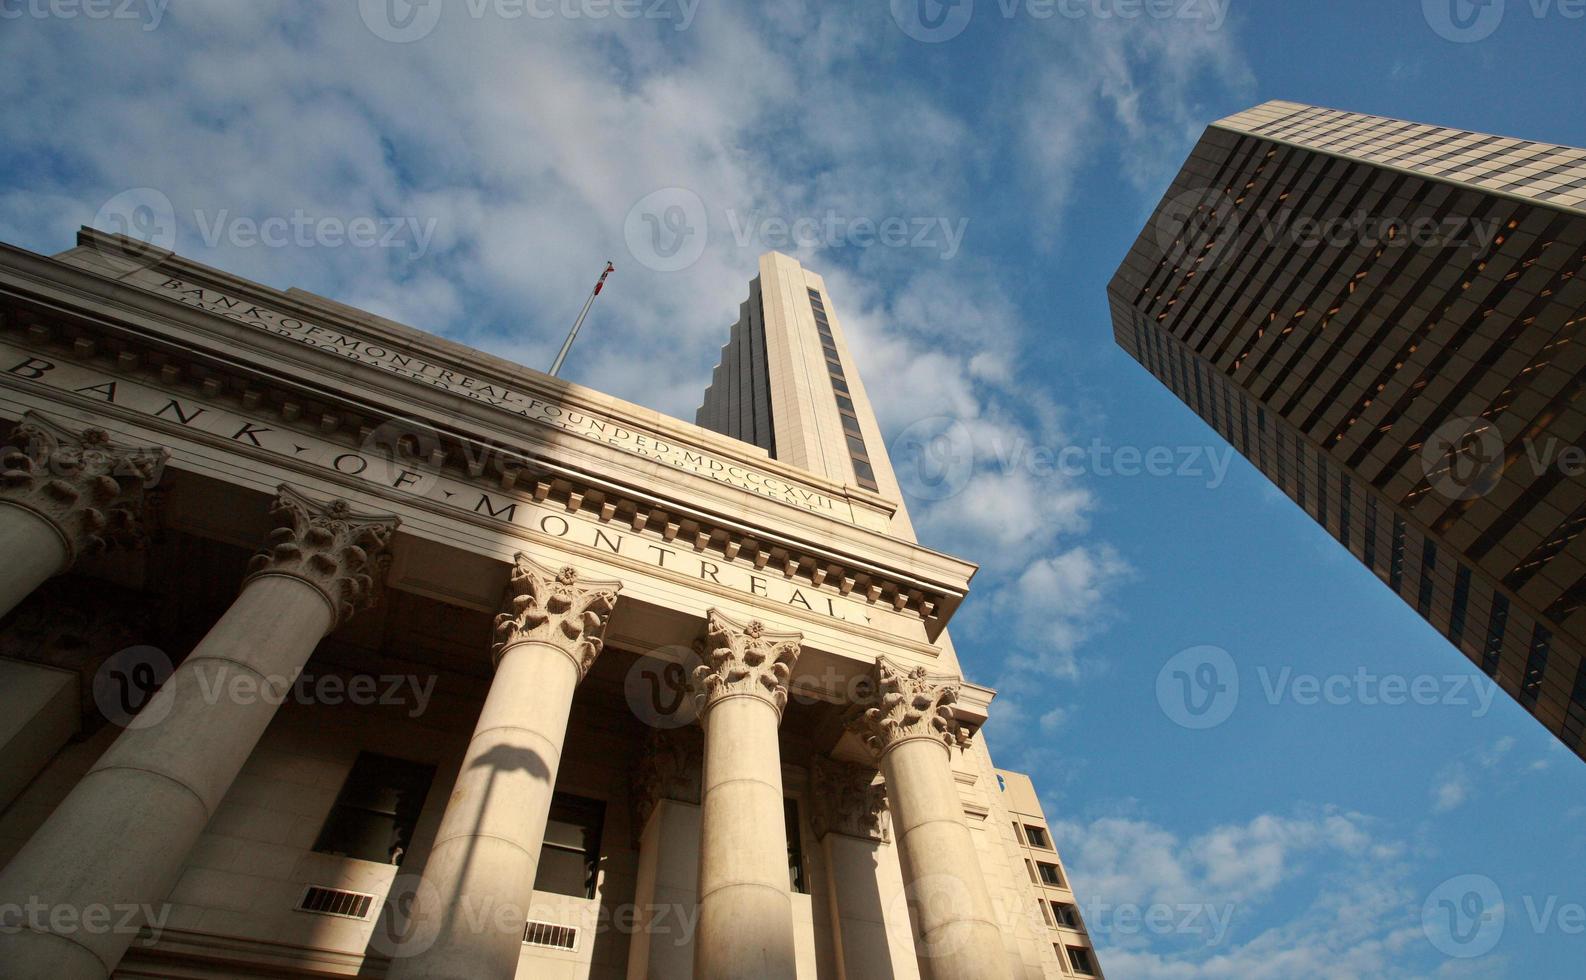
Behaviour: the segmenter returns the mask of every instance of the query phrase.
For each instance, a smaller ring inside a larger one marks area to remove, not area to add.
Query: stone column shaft
[[[900,871],[887,829],[885,790],[874,769],[843,763],[819,756],[811,760],[811,824],[825,859],[827,894],[840,979],[851,980],[880,976],[917,980],[918,975]]]
[[[794,980],[796,968],[778,728],[786,698],[786,682],[799,652],[800,633],[770,634],[757,622],[741,627],[711,609],[703,655],[707,662],[695,671],[705,743],[702,790],[699,889],[700,920],[695,941],[695,976],[722,980]]]
[[[911,915],[914,921],[920,972],[933,980],[1011,980],[1012,974],[972,837],[965,820],[951,766],[951,751],[961,737],[949,706],[957,698],[957,678],[929,675],[922,667],[903,671],[882,658],[877,661],[878,704],[865,712],[859,727],[880,759]]]
[[[581,581],[573,568],[554,572],[519,554],[505,613],[498,617],[497,669],[424,869],[413,910],[413,926],[389,973],[404,980],[510,980],[515,976],[574,693],[600,651],[606,622],[621,583]]]
[[[319,506],[283,487],[274,512],[290,523],[273,537],[271,550],[255,559],[254,571],[234,603],[0,875],[0,902],[40,903],[48,909],[153,908],[173,887],[185,860],[320,639],[344,616],[372,599],[374,568],[396,519],[353,518],[344,502]],[[9,979],[48,980],[108,977],[135,937],[124,930],[54,929],[30,920],[21,931],[0,934],[0,960]]]
[[[52,525],[33,511],[5,505],[0,500],[0,555],[8,556],[0,565],[0,616],[7,614],[43,583],[66,568],[69,554],[64,541]]]

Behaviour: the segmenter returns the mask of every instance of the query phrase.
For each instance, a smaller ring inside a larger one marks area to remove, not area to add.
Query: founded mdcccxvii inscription
[[[832,516],[851,519],[848,506],[823,493],[701,451],[673,445],[582,409],[575,409],[514,390],[502,384],[391,347],[340,328],[327,327],[152,270],[144,270],[128,276],[125,281],[167,296],[183,303],[334,354],[480,401],[518,416],[776,500]]]

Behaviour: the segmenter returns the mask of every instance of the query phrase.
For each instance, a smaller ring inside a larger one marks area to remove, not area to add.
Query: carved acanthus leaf
[[[816,757],[811,764],[811,781],[812,797],[811,828],[818,839],[833,832],[855,837],[884,841],[890,839],[884,817],[887,807],[885,788],[876,769],[836,761],[825,757]]]
[[[503,612],[496,617],[494,655],[497,663],[508,647],[524,642],[537,641],[553,644],[567,652],[579,667],[581,679],[586,674],[601,652],[606,625],[621,587],[620,581],[587,581],[572,567],[548,568],[519,553],[516,557]]]
[[[142,542],[145,491],[159,483],[168,452],[161,448],[115,445],[106,429],[70,427],[30,411],[13,430],[9,446],[0,451],[0,501],[29,510],[55,526],[67,548],[67,565],[83,554],[94,554],[112,545],[132,548]]]
[[[718,701],[734,695],[753,695],[767,700],[780,715],[787,701],[787,683],[801,650],[802,634],[794,631],[771,632],[758,620],[742,626],[713,609],[708,612],[706,636],[697,646],[697,651],[704,663],[694,670],[693,680],[701,718]]]
[[[879,755],[898,742],[911,738],[939,739],[950,747],[967,745],[967,739],[952,712],[951,705],[956,702],[962,681],[957,676],[930,674],[924,666],[908,667],[896,664],[880,656],[876,663],[876,688],[873,703],[857,715],[852,724],[873,751]]]
[[[633,772],[632,791],[635,815],[634,834],[641,834],[658,802],[667,799],[696,805],[700,803],[703,754],[702,733],[698,727],[652,730],[644,746],[642,755]]]
[[[250,578],[280,574],[298,578],[319,590],[330,605],[338,625],[378,600],[388,566],[390,540],[400,522],[396,516],[355,513],[346,500],[318,501],[283,483],[272,506],[271,515],[279,525],[249,565]]]

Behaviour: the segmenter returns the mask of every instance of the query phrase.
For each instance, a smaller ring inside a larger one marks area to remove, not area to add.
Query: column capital
[[[332,630],[378,600],[390,559],[388,552],[391,537],[400,523],[398,516],[355,513],[347,500],[316,501],[289,485],[281,484],[269,512],[278,525],[250,563],[246,584],[265,576],[295,577],[319,591],[332,611]]]
[[[13,431],[10,445],[0,452],[0,503],[25,509],[50,524],[65,545],[67,568],[81,555],[98,553],[112,544],[130,548],[142,543],[144,528],[141,518],[146,490],[158,484],[169,452],[159,447],[131,447],[114,443],[106,429],[94,427],[76,428],[29,410]]]
[[[580,682],[601,653],[607,622],[621,587],[621,582],[585,580],[570,565],[554,570],[518,552],[503,607],[504,611],[496,617],[496,642],[493,648],[493,660],[497,665],[510,647],[523,643],[538,642],[553,646],[565,653],[578,668]]]
[[[876,769],[837,761],[823,756],[817,756],[811,760],[811,827],[817,839],[836,833],[858,838],[884,842],[890,839],[884,816],[887,809],[886,790]]]
[[[643,748],[641,757],[633,772],[632,791],[635,820],[633,830],[636,840],[642,833],[659,800],[666,799],[697,805],[701,804],[703,755],[703,740],[701,732],[697,725],[685,728],[652,730]]]
[[[877,658],[874,675],[876,688],[871,704],[853,719],[851,726],[865,741],[878,758],[905,741],[920,739],[940,742],[947,748],[967,745],[968,741],[949,707],[956,702],[962,681],[958,676],[931,673],[923,666],[910,667],[898,664],[883,656]]]
[[[708,611],[705,637],[696,643],[696,651],[704,663],[695,668],[693,677],[696,701],[702,723],[710,708],[728,698],[740,696],[758,697],[770,704],[780,717],[787,700],[787,681],[801,651],[802,633],[794,631],[770,631],[758,619],[741,626],[714,608]]]

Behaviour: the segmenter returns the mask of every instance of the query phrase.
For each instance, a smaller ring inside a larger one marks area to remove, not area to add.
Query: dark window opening
[[[797,802],[792,799],[784,799],[784,809],[788,858],[789,886],[794,893],[808,894]]]
[[[314,845],[314,851],[399,866],[411,843],[413,831],[435,773],[434,767],[367,752],[360,752]]]
[[[1486,640],[1484,645],[1481,667],[1486,674],[1495,677],[1497,673],[1503,644],[1509,608],[1509,602],[1506,596],[1494,592]]]
[[[605,811],[605,802],[557,792],[553,798],[534,887],[538,891],[583,898],[595,898],[600,854],[600,843]]]
[[[1040,873],[1042,883],[1048,885],[1056,887],[1063,887],[1063,880],[1060,870],[1056,865],[1040,861],[1037,866]]]
[[[1068,946],[1067,950],[1070,964],[1075,973],[1084,976],[1095,976],[1095,962],[1090,950],[1084,947]]]
[[[1472,573],[1469,567],[1461,565],[1457,569],[1449,631],[1449,638],[1456,646],[1460,644],[1465,627]]]
[[[1081,929],[1078,911],[1072,904],[1054,901],[1050,903],[1054,918],[1059,926],[1074,929]]]
[[[1030,846],[1045,849],[1051,849],[1051,845],[1045,829],[1037,826],[1025,825],[1024,829]]]

